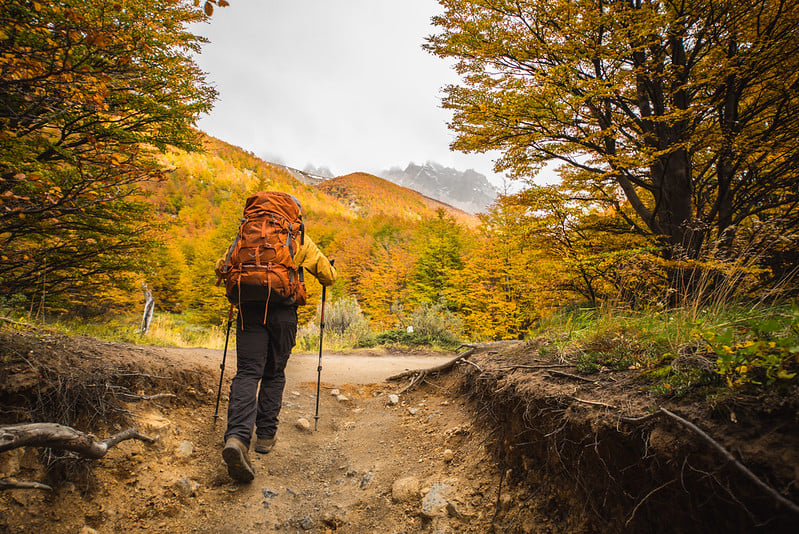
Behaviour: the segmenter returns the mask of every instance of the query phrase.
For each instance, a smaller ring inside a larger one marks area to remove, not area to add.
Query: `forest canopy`
[[[772,282],[786,276],[797,266],[799,177],[799,3],[775,0],[748,0],[743,2],[630,0],[609,2],[600,0],[511,1],[497,0],[440,0],[445,12],[434,20],[440,32],[428,39],[427,49],[441,57],[455,59],[463,82],[449,87],[443,105],[455,113],[451,126],[458,136],[452,147],[466,151],[501,150],[497,168],[527,180],[547,162],[561,163],[560,205],[543,216],[551,217],[579,206],[583,213],[604,214],[611,232],[648,237],[661,262],[670,289],[691,293],[697,286],[684,280],[695,276],[699,262],[727,262],[757,255],[762,276]]]
[[[190,2],[180,0],[39,2],[8,0],[0,8],[0,237],[0,287],[5,296],[29,294],[38,286],[63,297],[125,282],[125,274],[142,268],[143,252],[157,240],[158,223],[140,185],[163,176],[158,154],[168,146],[191,150],[198,147],[198,136],[192,128],[198,114],[209,110],[216,94],[192,59],[203,40],[185,29],[205,16]]]

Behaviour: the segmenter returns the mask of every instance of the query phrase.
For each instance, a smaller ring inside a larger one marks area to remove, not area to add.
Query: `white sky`
[[[440,108],[444,85],[459,81],[456,74],[445,61],[421,49],[425,37],[436,32],[429,19],[441,10],[436,0],[231,0],[229,7],[216,9],[209,23],[194,29],[211,40],[197,60],[221,95],[212,113],[202,118],[197,126],[211,135],[254,152],[257,156],[303,170],[307,164],[328,168],[337,176],[357,171],[376,172],[395,166],[404,167],[410,162],[421,163],[431,160],[463,171],[471,168],[485,175],[500,189],[504,178],[492,172],[494,155],[462,154],[448,150],[453,134],[446,126],[451,113]]]

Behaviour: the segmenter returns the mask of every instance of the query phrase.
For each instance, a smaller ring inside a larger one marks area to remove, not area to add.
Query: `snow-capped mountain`
[[[429,161],[423,165],[411,163],[404,169],[397,167],[381,172],[380,176],[397,184],[417,191],[427,196],[446,203],[471,213],[477,213],[485,211],[486,207],[493,202],[498,193],[495,187],[491,185],[485,176],[473,170],[460,171]]]

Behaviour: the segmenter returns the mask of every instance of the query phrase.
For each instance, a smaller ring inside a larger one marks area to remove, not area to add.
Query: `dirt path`
[[[234,484],[228,477],[221,456],[224,411],[216,429],[211,428],[215,391],[203,392],[202,403],[178,408],[155,404],[137,405],[137,424],[146,432],[162,435],[155,446],[126,441],[96,464],[97,491],[83,496],[79,488],[68,484],[54,495],[15,491],[6,518],[8,532],[80,532],[83,527],[99,532],[212,532],[217,533],[308,532],[486,532],[495,507],[498,475],[484,448],[485,437],[458,396],[449,394],[446,382],[431,382],[418,391],[405,395],[397,405],[390,405],[389,397],[399,386],[381,380],[404,369],[433,366],[452,357],[411,354],[324,355],[323,381],[318,432],[299,429],[297,419],[314,420],[317,355],[293,355],[290,361],[277,445],[269,455],[250,454],[257,474],[252,484]],[[149,348],[141,351],[156,358],[219,368],[219,351]],[[235,357],[228,356],[225,391],[235,368]]]

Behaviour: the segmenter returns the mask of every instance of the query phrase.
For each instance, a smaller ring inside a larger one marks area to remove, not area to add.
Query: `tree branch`
[[[109,437],[102,441],[97,441],[93,435],[82,432],[67,426],[51,423],[31,423],[0,427],[0,452],[25,446],[46,447],[62,450],[73,451],[86,458],[95,459],[102,458],[110,448],[125,440],[135,439],[153,444],[157,439],[145,435],[133,428],[128,429]]]

